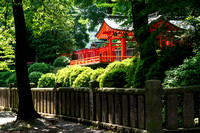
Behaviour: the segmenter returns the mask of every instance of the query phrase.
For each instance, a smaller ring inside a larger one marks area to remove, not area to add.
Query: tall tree
[[[13,12],[15,25],[16,45],[15,55],[16,63],[16,70],[17,80],[17,84],[19,99],[19,105],[18,110],[17,117],[18,121],[19,119],[24,120],[36,118],[40,116],[35,110],[33,104],[29,81],[27,69],[26,53],[27,43],[27,39],[26,26],[24,17],[22,0],[14,0],[13,3]]]

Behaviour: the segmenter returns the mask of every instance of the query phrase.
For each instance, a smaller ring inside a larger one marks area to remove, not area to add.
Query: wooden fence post
[[[94,98],[95,99],[93,92],[93,90],[95,87],[99,87],[99,83],[95,81],[91,81],[89,84],[89,102],[90,108],[89,106],[90,110],[90,120],[95,120],[95,116],[96,117],[94,112],[97,112],[93,109],[96,109],[94,108],[95,102]]]
[[[161,133],[162,131],[162,92],[161,81],[157,80],[148,80],[150,81],[146,81],[145,86],[145,98],[146,116],[146,128],[147,132],[154,133]]]

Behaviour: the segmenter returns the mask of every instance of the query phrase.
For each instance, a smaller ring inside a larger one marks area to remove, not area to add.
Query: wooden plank
[[[108,117],[108,122],[114,124],[115,122],[115,116],[114,103],[114,98],[113,94],[108,94],[108,114],[109,112]]]
[[[75,111],[76,117],[80,117],[80,101],[79,92],[75,92]]]
[[[66,104],[67,112],[67,116],[70,116],[71,115],[71,111],[70,106],[71,108],[71,103],[70,96],[71,98],[70,92],[67,92],[67,106]]]
[[[115,94],[115,95],[115,123],[121,125],[122,123],[122,105],[121,100],[122,102],[121,95],[117,94]]]
[[[101,94],[102,96],[102,100],[101,98],[102,102],[102,122],[108,122],[108,109],[107,96],[106,94]]]
[[[102,115],[101,110],[102,110],[101,106],[102,108],[101,103],[101,95],[98,93],[96,93],[96,101],[95,99],[96,103],[95,109],[96,107],[95,111],[96,109],[96,120],[98,121],[102,121]]]
[[[183,106],[183,125],[185,128],[189,128],[194,127],[194,103],[193,94],[191,93],[186,93],[185,95],[184,93]]]
[[[75,105],[75,104],[74,100],[75,102],[74,97],[74,92],[71,92],[71,116],[75,116],[75,111],[74,109]]]
[[[84,107],[85,111],[85,117],[88,121],[89,119],[89,94],[86,92],[85,94],[84,92],[85,98],[84,102],[85,100],[85,109]]]
[[[138,120],[137,111],[136,96],[134,95],[130,95],[129,97],[130,101],[129,99],[130,105],[130,126],[136,128],[138,127]]]
[[[129,113],[128,100],[128,96],[126,95],[122,95],[122,123],[124,126],[128,126],[129,124],[129,116],[130,118]]]
[[[63,90],[62,95],[62,112],[61,110],[62,114],[62,115],[66,115],[66,110],[65,109],[66,103],[65,96],[65,92]]]
[[[177,98],[177,94],[173,94],[171,95],[167,95],[167,115],[166,122],[167,126],[166,124],[167,129],[171,130],[173,129],[177,129],[178,127],[178,113]]]
[[[145,119],[144,114],[145,116],[144,103],[144,99],[145,101],[144,96],[140,95],[139,97],[138,95],[138,127],[141,129],[145,129]]]
[[[82,91],[80,94],[80,117],[83,118],[84,118],[84,95]]]

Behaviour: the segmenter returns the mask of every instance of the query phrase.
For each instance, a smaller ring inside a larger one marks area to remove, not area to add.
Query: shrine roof
[[[133,32],[134,28],[133,30],[133,25],[131,24],[129,24],[125,26],[122,24],[127,20],[126,17],[123,21],[119,21],[119,17],[112,16],[108,16],[107,18],[106,16],[99,30],[95,36],[99,39],[108,39],[109,36],[114,32],[118,34],[123,34],[121,33],[129,32],[127,33]]]
[[[98,38],[96,39],[108,39],[109,37],[109,36],[113,35],[114,32],[118,34],[122,34],[126,32],[129,33],[133,33],[134,31],[133,24],[125,25],[122,24],[127,21],[127,17],[126,19],[125,17],[123,21],[119,21],[119,16],[106,16],[99,30],[95,36]],[[164,17],[160,15],[154,14],[150,14],[148,18],[148,23],[150,24],[155,22],[161,19],[162,19],[166,22],[178,28],[187,30],[189,29],[193,29],[193,27],[183,20],[177,20],[179,19],[172,20],[168,20]]]

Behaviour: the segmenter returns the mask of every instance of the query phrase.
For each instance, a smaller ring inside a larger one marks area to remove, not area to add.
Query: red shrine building
[[[104,19],[104,20],[100,28],[96,34],[97,35],[95,35],[97,39],[103,39],[108,41],[105,45],[104,47],[96,48],[94,44],[92,44],[90,49],[85,49],[74,51],[75,59],[70,62],[70,65],[86,65],[102,63],[109,63],[115,61],[122,61],[123,59],[130,58],[132,57],[134,48],[131,49],[126,47],[128,41],[136,41],[136,39],[134,36],[134,32],[133,25],[131,25],[121,26],[123,22],[117,22],[118,17],[114,16],[109,16]],[[164,25],[165,29],[161,32],[160,32],[156,39],[157,42],[159,42],[160,48],[163,48],[174,45],[173,39],[175,34],[179,34],[183,30],[191,28],[186,24],[181,21],[177,20],[172,20],[168,21],[163,18],[163,17],[154,15],[149,17],[150,31],[152,33],[157,29]],[[186,41],[182,42],[186,44]]]

